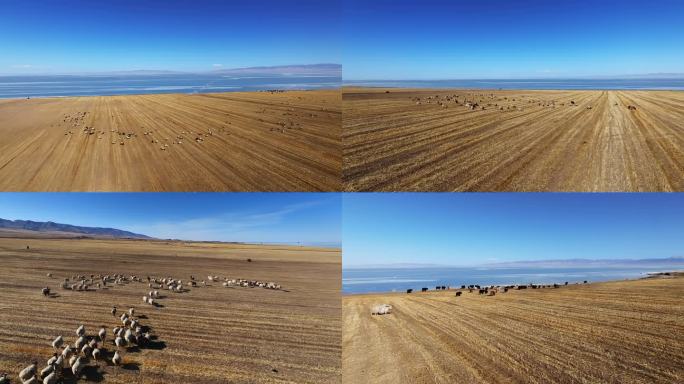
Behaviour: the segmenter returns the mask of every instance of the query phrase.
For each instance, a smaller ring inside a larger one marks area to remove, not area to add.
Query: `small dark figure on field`
[[[44,287],[43,289],[42,287],[42,294],[45,296],[49,296],[50,294],[50,289],[48,287]]]
[[[462,295],[462,292],[461,291],[457,291],[455,296],[458,297]]]
[[[27,245],[26,248],[28,251],[30,248],[30,246]]]
[[[586,280],[585,279],[583,283],[586,284],[589,282]]]
[[[407,289],[406,292],[408,294],[412,293],[413,289]]]
[[[253,259],[249,258],[248,257],[247,262],[252,262],[252,260]]]
[[[565,285],[567,286],[568,284],[567,280],[564,284]]]
[[[423,292],[427,292],[428,290],[428,288],[424,287],[423,287],[421,291]]]

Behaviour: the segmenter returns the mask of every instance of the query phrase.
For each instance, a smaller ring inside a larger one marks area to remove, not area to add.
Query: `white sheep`
[[[77,351],[81,350],[84,344],[85,345],[87,343],[87,339],[83,336],[82,336],[78,338],[74,345],[76,350]]]
[[[62,336],[60,334],[58,337],[53,340],[52,345],[54,349],[56,349],[60,348],[63,344],[64,341]]]
[[[19,376],[20,380],[24,381],[28,380],[33,376],[35,376],[37,367],[37,362],[33,361],[32,364],[22,370],[19,374]]]
[[[92,355],[95,361],[99,361],[98,360],[101,356],[101,350],[98,348],[94,348],[92,352]]]
[[[122,358],[119,352],[120,351],[115,351],[114,355],[112,359],[112,363],[115,365],[121,365],[122,361]]]
[[[120,348],[125,346],[126,342],[122,337],[118,336],[117,336],[115,340],[115,344],[117,348]]]
[[[56,369],[52,369],[54,370],[43,379],[43,384],[56,384],[58,381],[59,380],[58,373]]]
[[[81,372],[85,365],[81,357],[78,357],[75,362],[72,366],[71,369],[74,376],[78,378],[80,376]]]
[[[84,325],[80,325],[77,329],[76,332],[77,336],[81,337],[85,335],[86,333],[86,331]]]
[[[104,326],[103,325],[98,333],[98,336],[102,342],[104,342],[106,338],[106,330]]]

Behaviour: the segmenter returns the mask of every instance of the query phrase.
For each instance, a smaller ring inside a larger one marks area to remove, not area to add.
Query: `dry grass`
[[[69,344],[75,342],[75,328],[82,322],[92,336],[101,325],[106,325],[110,337],[112,328],[120,323],[108,313],[113,304],[123,311],[132,306],[144,317],[141,321],[158,337],[157,349],[132,350],[124,354],[125,368],[90,361],[85,382],[126,383],[324,383],[341,381],[341,337],[340,250],[296,247],[120,240],[28,239],[0,238],[0,325],[0,372],[7,371],[16,380],[18,372],[33,359],[38,360],[41,369],[52,352],[50,341],[61,333]],[[273,281],[283,284],[283,291],[254,288],[224,288],[218,283],[192,289],[186,293],[161,292],[160,308],[142,304],[141,299],[149,290],[147,283],[133,283],[93,292],[73,292],[58,288],[62,279],[77,273],[89,274],[108,273],[166,276],[187,279],[193,273],[199,280],[214,275]],[[47,284],[60,296],[45,299],[39,291]],[[105,347],[113,354],[114,347],[110,340]],[[45,277],[50,271],[54,278]]]
[[[382,89],[344,88],[343,93],[343,179],[347,191],[684,191],[684,92],[616,91],[520,91],[391,89],[388,94]],[[473,111],[462,105],[466,100],[478,103],[480,107]],[[455,94],[459,103],[448,101],[445,108],[437,103]],[[632,104],[637,110],[627,109]]]
[[[344,296],[343,301],[343,383],[680,383],[684,381],[684,277],[602,283],[535,290],[510,291],[489,298],[465,291],[461,297],[455,297],[454,291],[435,291],[424,293]],[[377,303],[393,304],[393,314],[381,316],[370,316],[370,307]]]
[[[21,100],[0,100],[0,191],[335,191],[341,189],[341,98],[339,90],[297,91],[273,94],[265,92],[184,95],[176,94],[62,98]]]

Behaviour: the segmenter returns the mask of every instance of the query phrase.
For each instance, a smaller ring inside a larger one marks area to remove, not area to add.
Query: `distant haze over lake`
[[[684,90],[684,75],[673,76],[665,78],[657,76],[651,76],[642,78],[636,77],[612,78],[594,78],[582,79],[578,78],[564,79],[472,79],[450,80],[344,80],[342,85],[349,86],[382,87],[411,88],[436,88],[485,89],[522,90],[645,90]]]
[[[180,72],[144,70],[78,74],[0,76],[0,98],[87,96],[173,93],[206,93],[240,91],[256,91],[276,89],[283,90],[300,90],[337,88],[341,86],[341,66],[337,64],[319,64],[315,65],[301,65],[224,69],[201,73],[184,73]]]
[[[652,272],[684,270],[684,258],[679,257],[672,258],[628,260],[570,260],[526,261],[463,267],[413,264],[362,266],[348,266],[343,269],[343,292],[347,294],[396,291],[403,292],[407,289],[420,290],[423,286],[432,289],[439,285],[458,287],[471,284],[490,285],[506,285],[535,283],[544,284],[562,284],[566,281],[573,283],[587,280],[591,282],[641,278]]]

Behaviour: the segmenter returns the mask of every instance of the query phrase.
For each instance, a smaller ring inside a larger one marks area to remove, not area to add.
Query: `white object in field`
[[[378,304],[380,305],[375,305],[372,307],[371,314],[374,315],[379,315],[390,314],[392,311],[392,306],[388,304]]]

